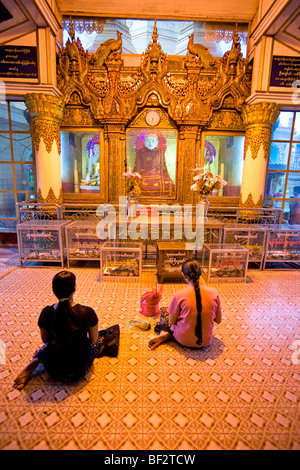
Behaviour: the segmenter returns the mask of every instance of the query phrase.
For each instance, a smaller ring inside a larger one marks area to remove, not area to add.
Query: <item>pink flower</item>
[[[218,174],[215,178],[217,182],[218,181],[220,184],[224,185],[227,185],[227,181],[223,180]]]

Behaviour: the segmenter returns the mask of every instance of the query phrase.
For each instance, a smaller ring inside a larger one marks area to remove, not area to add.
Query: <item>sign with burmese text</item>
[[[7,78],[15,78],[38,79],[37,53],[37,48],[32,46],[23,46],[5,45],[0,47],[0,76]]]
[[[270,86],[291,88],[293,86],[293,82],[300,79],[300,57],[284,56],[273,56],[271,75],[270,82]]]

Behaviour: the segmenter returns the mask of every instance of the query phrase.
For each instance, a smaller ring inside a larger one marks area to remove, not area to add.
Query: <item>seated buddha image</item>
[[[154,132],[144,130],[138,134],[135,140],[135,144],[136,158],[134,167],[134,171],[139,173],[141,177],[140,187],[142,196],[155,197],[173,197],[175,192],[175,187],[167,168],[165,156],[167,145],[166,139],[162,132],[158,131]]]
[[[86,149],[88,157],[88,167],[87,174],[84,181],[86,185],[99,186],[100,184],[100,149],[99,136],[96,136],[89,140]]]

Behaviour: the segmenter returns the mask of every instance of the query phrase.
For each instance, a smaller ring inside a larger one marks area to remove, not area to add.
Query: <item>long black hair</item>
[[[193,259],[189,259],[184,262],[182,266],[182,272],[193,284],[195,292],[196,299],[197,313],[197,322],[195,330],[195,333],[198,339],[197,342],[198,345],[201,345],[202,341],[202,321],[201,317],[202,307],[202,302],[200,289],[199,282],[200,277],[202,273],[200,265],[197,260]]]
[[[52,332],[55,344],[60,347],[70,346],[72,340],[71,336],[74,328],[72,322],[73,310],[68,299],[75,291],[76,287],[76,277],[71,271],[61,271],[55,275],[52,281],[52,288],[55,295],[59,300],[59,302],[54,314],[52,324]]]

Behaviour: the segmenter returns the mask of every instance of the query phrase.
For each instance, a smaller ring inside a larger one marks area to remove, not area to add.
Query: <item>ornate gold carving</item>
[[[224,57],[225,69],[225,73],[229,76],[235,77],[237,75],[238,67],[242,66],[241,62],[242,56],[241,50],[240,39],[238,34],[236,30],[233,36],[233,43],[232,47],[230,51],[225,52]]]
[[[52,149],[52,145],[55,139],[59,154],[60,152],[60,128],[59,124],[62,118],[65,105],[65,103],[63,99],[51,95],[43,94],[33,93],[25,95],[25,102],[29,113],[32,119],[32,123],[34,144],[38,152],[39,149],[41,138],[43,138],[48,153],[50,153]]]
[[[145,119],[146,115],[149,110],[154,108],[150,107],[152,108],[144,108],[134,119],[131,124],[131,127],[135,127],[142,128],[148,127],[152,128],[152,126],[148,126]],[[174,129],[174,125],[171,121],[170,117],[169,116],[164,110],[162,112],[160,109],[160,116],[161,118],[159,124],[154,128],[164,128],[162,129],[170,128]]]
[[[257,202],[255,203],[253,199],[252,193],[249,193],[245,201],[243,203],[242,198],[242,196],[240,196],[239,206],[241,207],[250,208],[259,208],[263,206],[263,197],[261,194]]]
[[[254,104],[245,106],[242,111],[242,118],[246,128],[244,159],[249,146],[250,146],[251,154],[252,158],[255,159],[262,144],[263,147],[264,155],[265,160],[269,155],[272,127],[278,118],[280,110],[280,106],[275,103],[267,102],[261,102]]]
[[[204,67],[204,68],[208,68],[213,62],[214,60],[211,54],[208,49],[204,46],[200,44],[195,44],[194,41],[194,32],[190,37],[189,35],[188,49],[187,60],[189,60],[200,59],[201,63]]]
[[[25,100],[26,106],[30,115],[32,119],[44,118],[49,120],[52,119],[58,122],[62,119],[63,114],[65,105],[65,101],[61,98],[49,94],[35,93],[29,93],[25,95]]]
[[[94,118],[90,108],[84,107],[67,107],[65,110],[62,121],[61,122],[61,126],[68,127],[97,127],[101,126],[98,120]]]
[[[148,81],[151,77],[151,79],[156,79],[156,81],[160,81],[162,77],[167,71],[167,56],[162,50],[161,46],[158,42],[158,37],[156,24],[156,20],[155,18],[154,28],[152,36],[152,40],[149,44],[144,54],[142,54],[141,71]]]
[[[243,59],[240,49],[239,37],[236,32],[233,37],[233,44],[231,50],[226,52],[220,62],[215,61],[218,68],[218,72],[219,78],[214,91],[211,102],[213,109],[220,109],[223,105],[225,98],[230,95],[234,102],[234,107],[239,111],[241,111],[247,97],[250,93],[250,89],[251,77],[250,78],[251,69],[248,64],[247,59]]]
[[[38,189],[38,194],[37,196],[38,202],[43,203],[50,203],[60,205],[63,203],[63,198],[62,189],[61,189],[58,197],[56,197],[52,187],[50,187],[50,188],[46,197],[47,198],[43,198],[41,188]]]
[[[166,86],[171,93],[179,99],[182,99],[186,97],[188,93],[188,82],[186,78],[181,75],[169,74],[167,74],[163,79]]]
[[[72,25],[72,21],[70,21],[69,36],[70,34],[71,41],[68,39],[65,47],[61,49],[59,56],[59,65],[57,71],[57,78],[58,86],[61,90],[66,102],[69,102],[70,96],[75,90],[79,95],[83,104],[87,104],[91,102],[92,96],[87,87],[85,82],[86,76],[89,70],[88,65],[88,52],[85,52],[79,38],[75,41],[75,33]]]
[[[246,59],[242,58],[239,47],[239,37],[235,35],[232,49],[221,58],[213,58],[202,45],[196,44],[191,37],[187,57],[176,58],[176,67],[160,47],[155,21],[152,39],[141,58],[140,66],[125,67],[121,58],[121,37],[104,42],[94,55],[84,51],[81,42],[75,37],[71,21],[70,26],[70,41],[60,50],[58,69],[58,86],[67,104],[62,123],[65,126],[96,126],[105,128],[105,141],[104,150],[109,176],[107,187],[109,201],[120,195],[122,169],[126,151],[124,143],[118,145],[116,141],[117,137],[110,134],[110,126],[139,126],[138,120],[142,111],[149,107],[160,108],[171,124],[179,129],[179,140],[178,193],[180,203],[185,200],[189,182],[185,182],[184,177],[187,166],[195,165],[195,159],[199,152],[199,142],[197,138],[202,128],[244,130],[240,115],[241,110],[250,92],[250,68]],[[188,126],[195,131],[190,132]]]
[[[245,137],[244,155],[244,159],[249,146],[251,151],[251,156],[253,160],[256,159],[260,148],[263,146],[264,158],[267,159],[269,155],[271,136],[271,129],[262,127],[255,127],[247,129]]]
[[[225,130],[240,131],[244,131],[244,125],[240,113],[234,110],[230,111],[228,110],[224,111],[222,110],[218,110],[213,113],[211,120],[206,128],[206,129]]]
[[[37,151],[39,150],[41,139],[43,138],[46,148],[47,152],[50,153],[52,149],[53,142],[56,141],[58,151],[60,154],[60,127],[58,123],[54,121],[43,119],[37,119],[33,121],[33,134],[34,144]]]
[[[242,116],[246,129],[252,126],[265,126],[271,128],[275,123],[279,115],[280,111],[280,105],[272,102],[266,102],[261,102],[249,105],[245,105],[242,110]]]
[[[94,66],[102,66],[106,59],[120,59],[120,55],[122,51],[122,34],[117,30],[117,39],[110,39],[101,44],[97,50],[96,53],[91,56],[89,63]]]
[[[152,39],[141,59],[140,67],[125,68],[121,59],[122,38],[120,32],[117,39],[111,39],[102,44],[93,56],[83,50],[81,42],[75,38],[72,22],[70,22],[70,39],[60,53],[58,72],[58,85],[67,103],[71,104],[73,97],[77,100],[74,104],[78,105],[80,100],[82,105],[89,106],[94,117],[104,124],[110,121],[127,123],[135,117],[139,107],[152,106],[162,106],[176,123],[198,123],[202,126],[207,125],[215,109],[220,109],[231,98],[230,106],[240,111],[250,91],[249,63],[241,57],[238,35],[235,35],[232,50],[225,54],[223,59],[213,58],[206,48],[200,44],[195,44],[191,36],[186,58],[178,59],[176,69],[170,64],[158,41],[158,36],[155,22]]]

